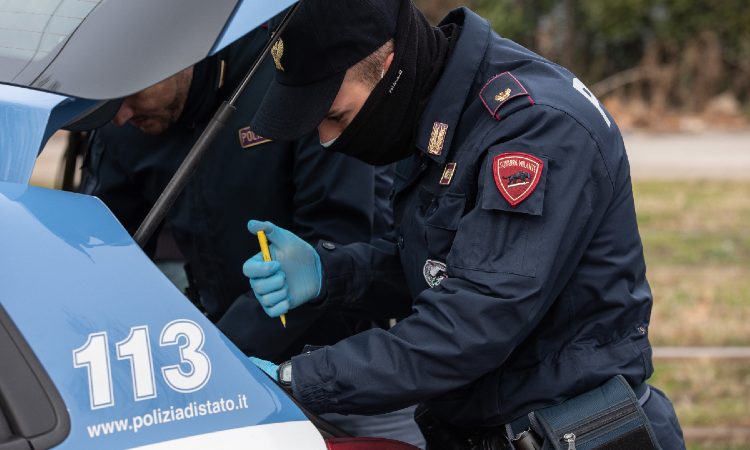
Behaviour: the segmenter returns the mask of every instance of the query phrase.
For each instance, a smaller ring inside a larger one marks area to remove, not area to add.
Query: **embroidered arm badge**
[[[533,193],[537,186],[541,177],[544,166],[543,161],[536,157],[526,153],[503,153],[496,156],[493,161],[493,172],[495,183],[502,196],[509,202],[511,206],[515,207],[525,200]]]

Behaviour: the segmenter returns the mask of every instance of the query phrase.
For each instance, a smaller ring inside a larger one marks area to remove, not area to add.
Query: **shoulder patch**
[[[503,153],[494,157],[492,169],[496,186],[502,195],[512,207],[516,207],[533,193],[540,181],[544,166],[543,161],[536,157],[526,153]]]
[[[480,97],[483,103],[493,118],[500,121],[504,117],[524,107],[533,105],[534,101],[526,89],[511,72],[504,72],[490,79],[480,92]],[[506,106],[510,107],[512,105],[516,105],[508,110],[500,111]],[[526,100],[510,101],[523,96]]]

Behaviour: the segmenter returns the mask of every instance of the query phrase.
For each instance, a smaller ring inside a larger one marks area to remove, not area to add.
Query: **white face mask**
[[[332,146],[337,140],[340,136],[337,136],[331,140],[324,143],[322,142],[320,143],[324,148],[328,148]]]

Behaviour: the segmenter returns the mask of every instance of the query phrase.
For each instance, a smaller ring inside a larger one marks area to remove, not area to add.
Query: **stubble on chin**
[[[178,121],[183,113],[189,92],[192,79],[192,67],[177,75],[175,95],[172,101],[159,113],[146,116],[136,117],[130,122],[145,134],[152,135],[158,135],[164,132]]]
[[[131,123],[141,131],[142,133],[153,136],[161,134],[176,122],[176,118],[173,122],[169,117],[163,116],[158,117],[154,116],[149,117],[145,117],[141,119],[132,120]]]

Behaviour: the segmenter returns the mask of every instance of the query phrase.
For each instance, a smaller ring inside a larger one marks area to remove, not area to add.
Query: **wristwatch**
[[[282,363],[278,366],[277,372],[279,384],[284,388],[291,387],[292,381],[292,362],[293,361],[289,360]]]

